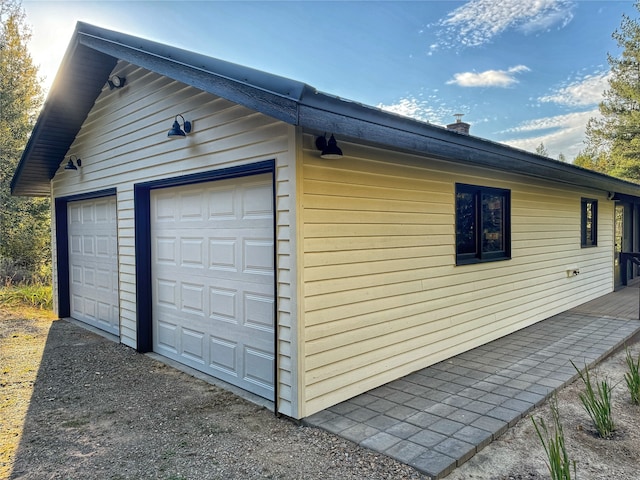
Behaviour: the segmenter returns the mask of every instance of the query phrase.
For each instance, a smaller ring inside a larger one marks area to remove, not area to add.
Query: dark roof
[[[420,155],[426,155],[465,164],[487,167],[633,196],[640,196],[639,185],[473,136],[459,134],[438,126],[405,117],[320,92],[306,84],[199,54],[79,22],[64,57],[59,71],[14,175],[11,186],[13,195],[47,196],[51,193],[49,184],[118,60],[122,60],[227,99],[288,123],[318,132],[331,132],[344,138]]]

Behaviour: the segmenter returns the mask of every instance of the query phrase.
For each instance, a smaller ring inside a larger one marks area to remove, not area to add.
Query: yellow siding
[[[411,372],[507,334],[613,290],[613,203],[606,200],[606,192],[583,191],[562,185],[495,172],[345,144],[342,149],[357,155],[334,161],[321,160],[312,148],[305,149],[299,191],[301,198],[301,315],[305,322],[300,346],[303,357],[303,417]],[[455,224],[454,195],[456,182],[511,189],[512,260],[460,266],[455,265]],[[598,248],[580,248],[580,202],[582,195],[599,199]],[[569,278],[565,270],[572,266],[580,267],[580,276]],[[311,146],[313,138],[308,136],[305,145]]]
[[[297,416],[297,376],[292,366],[297,360],[296,336],[290,333],[295,328],[295,299],[290,292],[296,292],[295,277],[290,270],[292,252],[296,252],[295,229],[295,206],[293,201],[295,189],[295,129],[279,121],[167,78],[122,62],[113,71],[127,78],[125,88],[112,90],[105,86],[69,151],[82,159],[82,168],[75,172],[65,172],[61,167],[52,181],[53,198],[117,187],[121,341],[134,348],[136,344],[136,291],[133,187],[135,183],[160,179],[268,160],[275,159],[277,277],[279,297],[278,325],[279,343],[278,373],[279,411],[286,415]],[[169,140],[166,135],[177,113],[193,123],[193,132],[184,140]]]

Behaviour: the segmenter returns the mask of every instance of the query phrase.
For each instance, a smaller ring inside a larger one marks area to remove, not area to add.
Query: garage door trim
[[[69,260],[68,215],[68,203],[76,201],[96,199],[104,197],[116,196],[117,192],[116,187],[98,191],[55,198],[54,202],[55,206],[56,230],[56,257],[57,271],[58,301],[58,314],[61,318],[70,317],[70,281]]]

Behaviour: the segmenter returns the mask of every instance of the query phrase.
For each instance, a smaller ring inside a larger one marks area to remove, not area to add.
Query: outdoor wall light
[[[183,138],[192,131],[192,123],[188,121],[185,121],[184,117],[180,114],[176,115],[172,128],[167,134],[168,138],[174,139],[175,138]],[[182,129],[178,121],[179,116],[182,120]]]
[[[111,91],[115,88],[122,88],[126,82],[126,78],[118,76],[119,75],[114,75],[109,78],[108,83]]]
[[[79,169],[76,167],[81,167],[82,165],[81,159],[76,157],[77,156],[73,155],[71,156],[70,156],[68,161],[64,168],[64,170],[75,170]],[[74,163],[74,159],[76,160],[75,165]]]
[[[343,157],[342,151],[337,145],[337,141],[332,133],[328,141],[327,142],[326,135],[316,137],[315,145],[317,149],[321,151],[320,157],[324,159],[339,159]]]

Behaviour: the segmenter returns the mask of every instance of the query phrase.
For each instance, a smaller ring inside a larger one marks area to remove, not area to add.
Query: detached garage
[[[633,215],[640,201],[640,186],[526,152],[332,96],[302,83],[80,22],[13,178],[13,195],[51,196],[53,205],[54,291],[56,313],[107,331],[138,352],[155,352],[272,402],[274,412],[301,419],[349,398],[611,292],[619,280],[615,240],[630,229],[619,220]],[[63,168],[75,159],[75,170]]]

